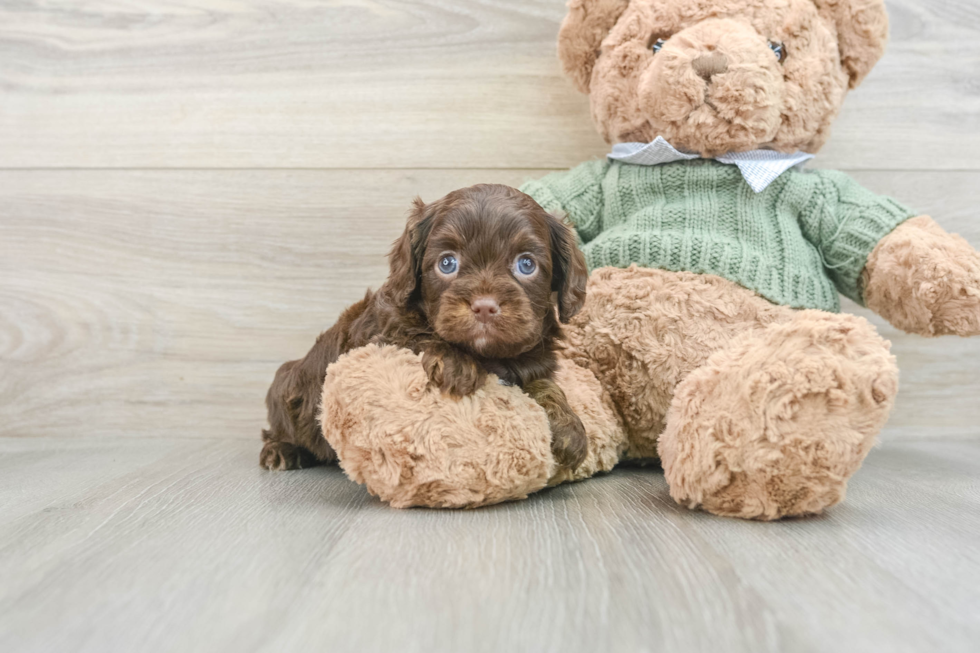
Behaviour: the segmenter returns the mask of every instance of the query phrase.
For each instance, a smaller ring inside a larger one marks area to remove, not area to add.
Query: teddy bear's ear
[[[884,53],[888,32],[888,18],[883,0],[814,0],[821,14],[835,24],[838,32],[838,44],[842,65],[850,78],[850,89],[858,86]]]
[[[560,28],[558,39],[558,52],[564,72],[571,78],[581,92],[588,93],[592,70],[597,58],[600,44],[629,4],[629,0],[568,0],[568,12]]]

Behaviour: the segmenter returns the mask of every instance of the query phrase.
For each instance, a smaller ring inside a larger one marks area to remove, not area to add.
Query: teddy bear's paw
[[[888,345],[862,317],[801,310],[789,323],[773,325],[757,333],[748,333],[711,357],[705,365],[691,373],[678,387],[658,446],[672,498],[689,507],[700,507],[719,515],[768,520],[788,516],[818,513],[843,499],[848,478],[858,469],[887,418],[897,390],[897,369]]]
[[[880,242],[869,257],[863,275],[865,301],[867,306],[904,331],[927,336],[955,335],[964,336],[980,335],[980,255],[960,236],[946,232],[926,215],[906,221]]]

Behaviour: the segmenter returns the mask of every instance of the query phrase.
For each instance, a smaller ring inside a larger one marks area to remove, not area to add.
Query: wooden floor
[[[728,520],[683,510],[670,500],[662,473],[654,469],[618,469],[608,476],[543,492],[524,502],[465,512],[390,509],[347,480],[336,467],[277,473],[259,471],[253,442],[206,438],[54,438],[0,440],[0,651],[421,651],[718,651],[746,653],[812,651],[911,651],[976,652],[980,634],[980,440],[888,443],[874,451],[852,483],[847,501],[822,517],[774,523]]]
[[[765,524],[736,522],[681,510],[669,500],[660,471],[632,469],[540,494],[525,502],[472,512],[395,511],[381,505],[334,468],[268,475],[256,467],[264,392],[280,362],[303,355],[317,333],[386,274],[384,255],[416,194],[427,200],[476,181],[518,184],[607,152],[590,123],[588,101],[559,75],[554,46],[564,0],[131,0],[0,0],[0,651],[523,651],[980,651],[980,339],[925,339],[904,335],[852,303],[891,340],[903,374],[897,406],[877,448],[853,480],[847,501],[820,518]],[[974,0],[888,0],[893,38],[884,60],[847,100],[830,141],[811,166],[844,169],[872,190],[900,198],[980,247],[980,5]]]

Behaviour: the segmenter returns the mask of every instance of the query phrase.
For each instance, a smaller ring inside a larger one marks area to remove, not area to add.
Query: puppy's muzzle
[[[495,299],[488,297],[478,297],[471,304],[471,309],[476,319],[481,323],[488,324],[497,318],[500,313],[500,308],[499,304]]]

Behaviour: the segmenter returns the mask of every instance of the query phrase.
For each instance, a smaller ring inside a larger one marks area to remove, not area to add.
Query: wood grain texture
[[[0,0],[0,651],[426,651],[880,651],[975,651],[980,637],[980,430],[980,340],[926,340],[902,334],[870,315],[893,345],[902,369],[901,395],[880,446],[852,481],[848,500],[822,517],[766,525],[727,520],[681,509],[668,498],[662,472],[634,468],[537,494],[528,501],[470,512],[396,511],[382,505],[332,467],[273,475],[257,468],[264,392],[280,362],[303,355],[317,333],[386,274],[384,256],[416,192],[428,200],[475,182],[518,183],[607,152],[590,123],[588,102],[559,75],[554,46],[564,0],[205,0],[189,3],[172,0]],[[817,165],[847,169],[871,189],[899,197],[980,247],[980,92],[980,10],[974,0],[887,0],[893,23],[891,50],[862,87],[850,96]]]
[[[249,2],[150,0],[89,2],[26,0],[0,3],[0,168],[65,167],[562,168],[607,151],[590,123],[588,101],[560,76],[554,40],[565,8],[563,0],[253,0]],[[974,0],[888,0],[893,29],[890,50],[862,87],[850,96],[821,159],[823,166],[853,169],[980,169],[980,99],[975,76],[980,67],[980,10]]]
[[[682,509],[669,499],[661,471],[624,468],[604,477],[543,492],[523,502],[474,511],[393,510],[379,503],[334,467],[273,474],[257,468],[253,444],[234,440],[16,439],[0,439],[0,651],[24,653],[55,651],[403,651],[694,651],[761,652],[916,651],[973,652],[980,635],[980,561],[975,542],[980,523],[980,441],[893,442],[873,451],[851,484],[848,501],[820,517],[767,524],[723,519]]]
[[[541,171],[435,171],[41,171],[0,172],[0,379],[0,436],[122,435],[256,438],[265,420],[264,394],[280,362],[304,355],[318,333],[332,324],[343,309],[386,278],[385,252],[403,227],[411,196],[432,200],[457,187],[483,181],[517,184]],[[872,318],[893,345],[902,369],[902,391],[885,437],[976,436],[980,415],[980,339],[925,339],[901,333],[854,305],[854,310]],[[980,223],[974,217],[980,202],[980,173],[917,173],[861,172],[856,178],[876,191],[891,194],[934,214],[941,223],[980,247]]]

